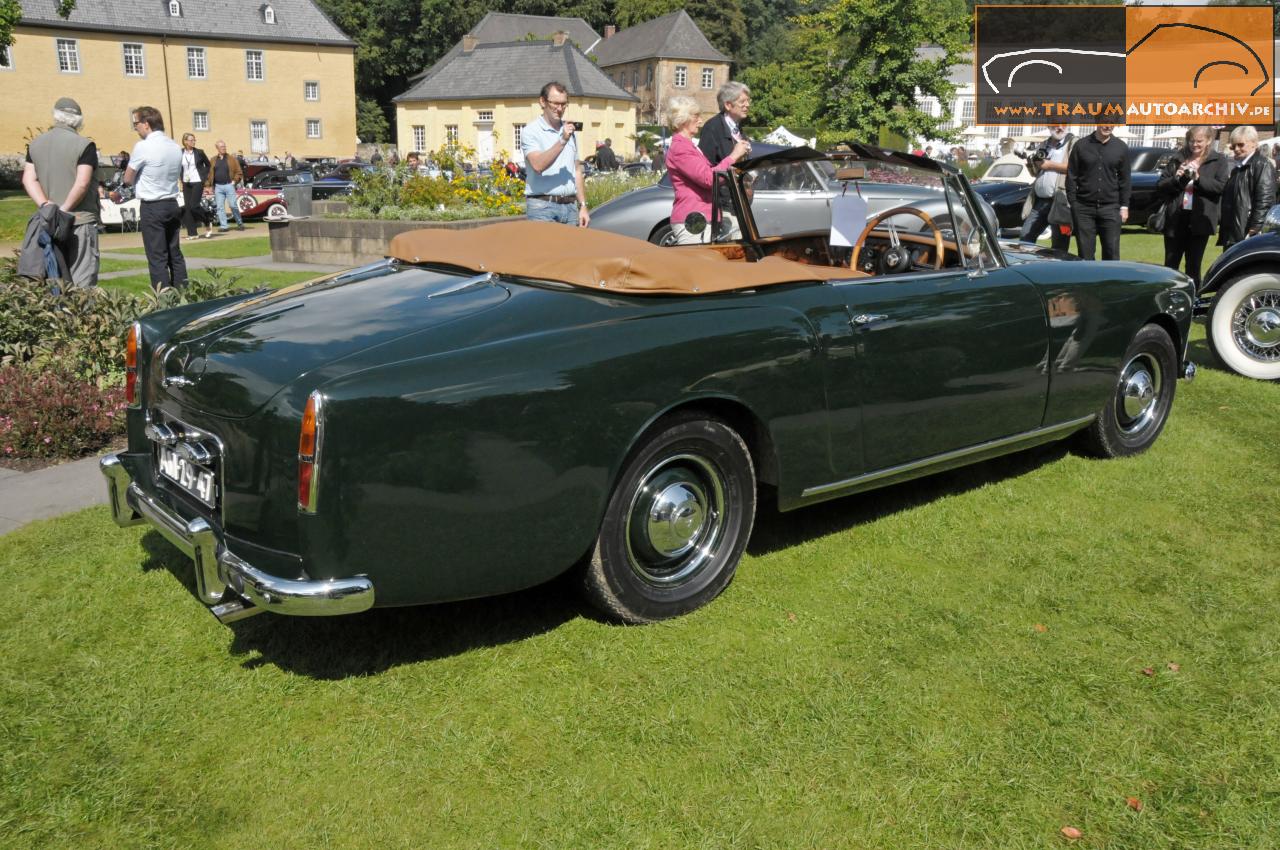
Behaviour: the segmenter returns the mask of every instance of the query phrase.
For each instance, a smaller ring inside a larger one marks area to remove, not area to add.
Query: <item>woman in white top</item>
[[[183,222],[187,228],[187,240],[197,239],[198,223],[204,223],[207,228],[204,238],[210,238],[213,232],[211,219],[206,215],[201,205],[204,183],[210,168],[210,162],[206,154],[195,146],[196,138],[191,132],[182,137],[182,166],[181,179],[183,195]]]

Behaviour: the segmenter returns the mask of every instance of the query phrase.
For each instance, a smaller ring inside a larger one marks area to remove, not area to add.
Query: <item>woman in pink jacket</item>
[[[699,106],[692,97],[677,96],[670,99],[667,106],[667,122],[674,132],[666,158],[666,164],[675,193],[671,218],[672,228],[677,244],[696,244],[710,241],[710,227],[697,234],[689,233],[685,226],[687,215],[698,211],[710,221],[713,178],[713,172],[727,169],[750,152],[750,144],[745,139],[737,142],[729,155],[715,166],[711,165],[693,140],[703,122]]]

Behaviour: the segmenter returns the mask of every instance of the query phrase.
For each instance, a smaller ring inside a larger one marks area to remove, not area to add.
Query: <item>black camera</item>
[[[1037,149],[1027,156],[1027,169],[1034,175],[1039,175],[1043,164],[1048,157],[1048,149],[1043,145],[1036,148]]]

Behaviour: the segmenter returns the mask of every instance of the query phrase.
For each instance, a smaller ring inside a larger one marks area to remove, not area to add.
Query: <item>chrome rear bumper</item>
[[[222,623],[228,623],[264,612],[298,616],[327,616],[356,613],[372,608],[375,596],[372,582],[367,577],[321,580],[298,580],[281,578],[259,570],[228,550],[213,527],[203,518],[185,520],[168,507],[146,493],[134,482],[117,455],[107,455],[99,463],[107,482],[113,519],[121,528],[147,522],[194,561],[198,597]],[[229,590],[233,598],[224,602]]]

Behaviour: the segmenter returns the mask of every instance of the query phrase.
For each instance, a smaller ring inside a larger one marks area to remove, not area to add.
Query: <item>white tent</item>
[[[1154,140],[1179,140],[1183,139],[1185,135],[1185,131],[1177,129],[1170,129],[1154,135]]]
[[[807,140],[792,133],[784,126],[781,125],[761,140],[771,144],[799,147],[808,144]]]

